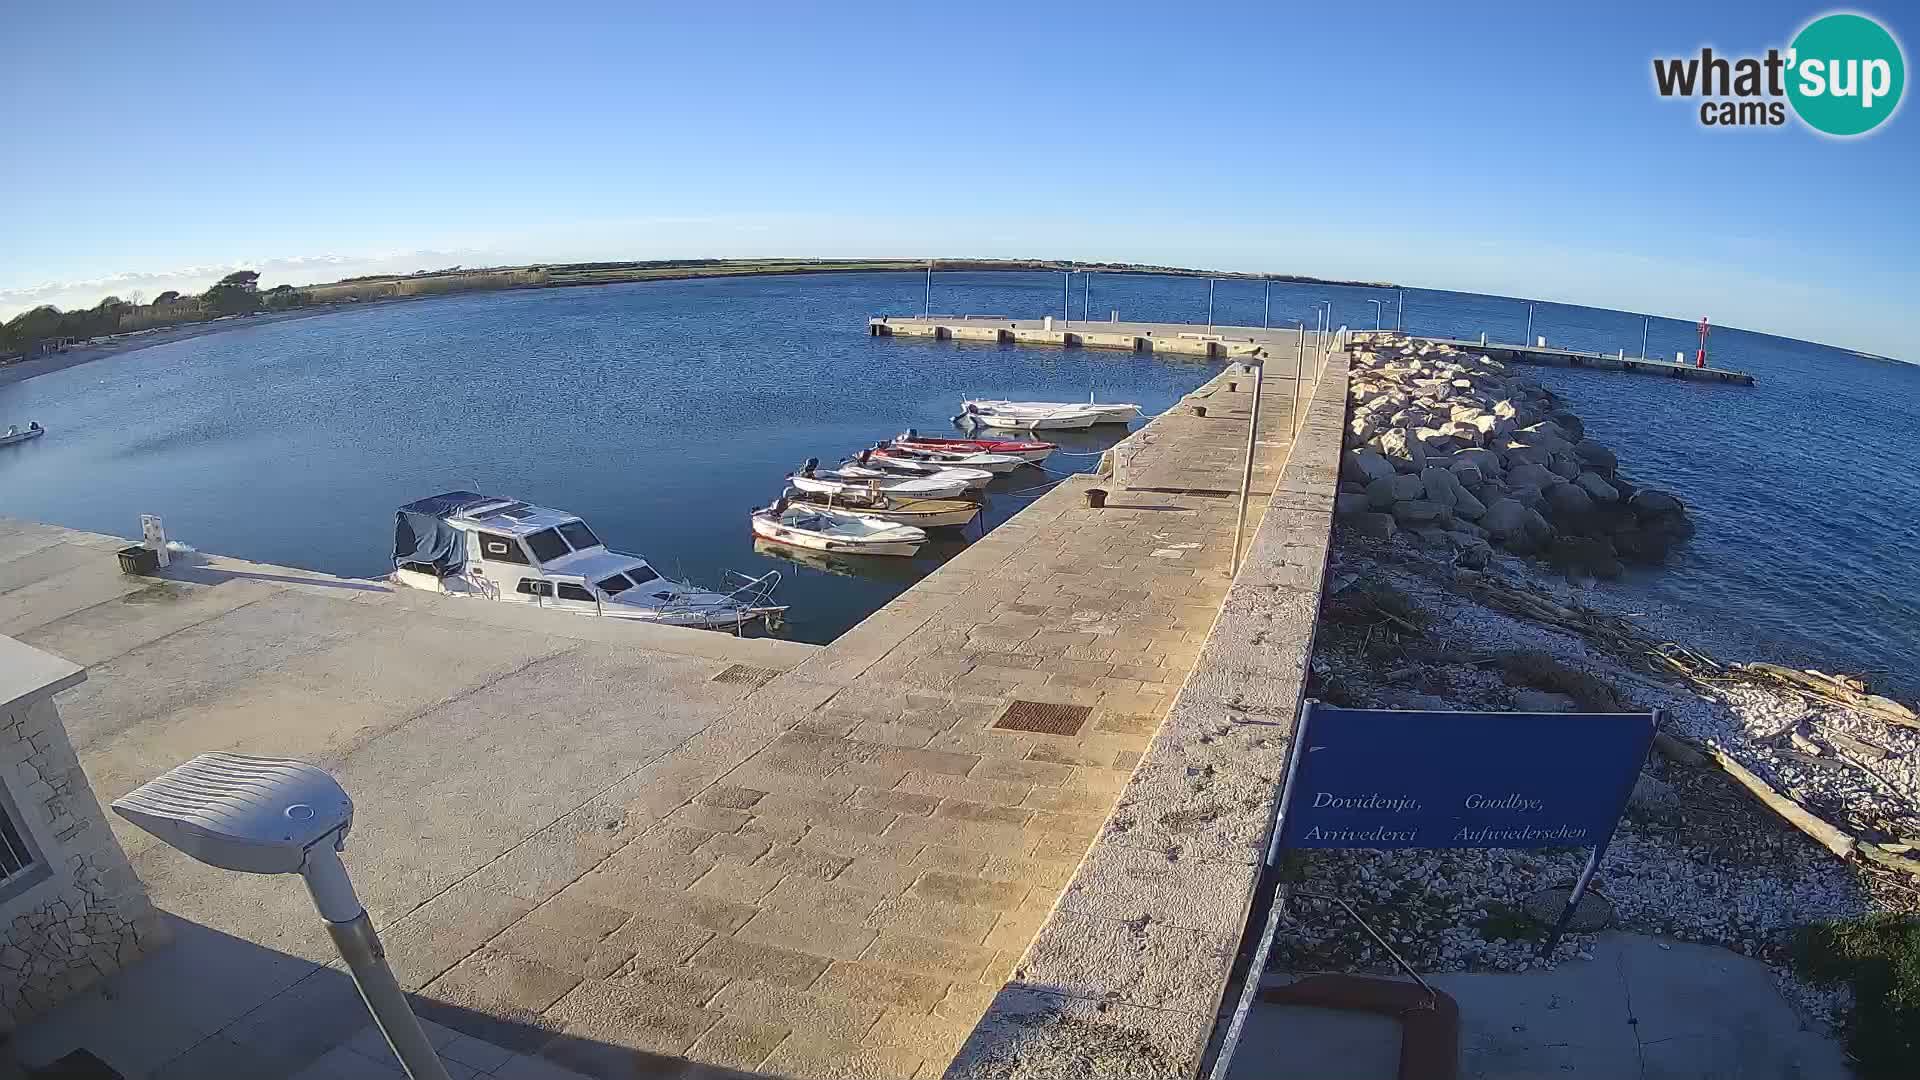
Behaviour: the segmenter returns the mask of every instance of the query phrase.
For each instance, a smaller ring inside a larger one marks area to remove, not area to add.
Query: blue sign
[[[1278,848],[1481,848],[1606,847],[1651,747],[1658,714],[1432,712],[1342,709],[1308,702],[1299,727],[1279,824]]]

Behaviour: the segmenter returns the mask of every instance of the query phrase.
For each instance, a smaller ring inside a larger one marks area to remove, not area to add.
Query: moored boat
[[[0,446],[10,445],[31,440],[45,434],[46,429],[36,422],[31,422],[24,430],[10,425],[4,433],[0,435]]]
[[[737,575],[743,583],[728,593],[662,576],[641,557],[610,551],[580,517],[516,500],[454,490],[404,505],[397,512],[392,580],[400,585],[448,595],[476,597],[591,615],[687,627],[736,630],[758,619],[774,622],[787,608],[768,602],[780,578],[777,571],[758,578]]]
[[[969,399],[962,402],[963,412],[976,407],[983,414],[1014,415],[1043,415],[1063,410],[1089,410],[1097,414],[1094,423],[1127,423],[1143,413],[1141,405],[1130,403],[1095,403],[1091,401],[1084,403],[1029,401],[1015,401],[992,399]]]
[[[908,429],[892,440],[892,445],[906,448],[948,453],[992,453],[1013,455],[1035,464],[1042,462],[1057,449],[1057,444],[1041,440],[1019,439],[971,439],[921,436],[915,429]]]
[[[887,491],[835,494],[811,492],[796,485],[787,492],[788,501],[824,506],[921,528],[960,527],[972,522],[982,510],[982,503],[965,499],[904,497]]]
[[[1010,472],[1028,463],[1024,459],[1011,455],[974,452],[970,453],[950,453],[883,445],[873,448],[870,453],[872,460],[890,463],[903,463],[916,462],[930,465],[981,469],[996,474]]]
[[[964,425],[981,425],[991,428],[1029,431],[1085,429],[1100,421],[1102,413],[1084,406],[1062,406],[1049,408],[1017,409],[1006,409],[969,402],[963,406],[963,413],[955,420]]]
[[[907,498],[937,499],[959,497],[969,489],[970,481],[964,477],[947,478],[934,474],[908,475],[862,475],[843,470],[819,470],[817,459],[809,459],[800,470],[790,475],[787,480],[793,487],[803,492],[826,495],[847,495],[885,492]]]
[[[978,493],[990,483],[995,474],[982,469],[949,467],[927,462],[884,461],[872,459],[870,451],[863,451],[861,456],[850,458],[839,467],[838,472],[853,477],[923,477],[964,483],[969,493]]]
[[[784,498],[772,506],[756,510],[751,514],[751,526],[756,535],[770,541],[797,547],[840,554],[911,556],[927,540],[927,534],[920,528],[848,511],[843,511],[812,504],[792,502]]]

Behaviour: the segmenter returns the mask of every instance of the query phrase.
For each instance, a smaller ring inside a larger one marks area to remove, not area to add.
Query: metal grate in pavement
[[[735,684],[743,684],[758,687],[781,673],[777,670],[754,667],[740,664],[734,664],[714,676],[710,681],[714,683]]]
[[[992,726],[997,729],[1067,736],[1076,736],[1092,710],[1087,706],[1036,702],[1017,700],[1009,704],[998,721]]]

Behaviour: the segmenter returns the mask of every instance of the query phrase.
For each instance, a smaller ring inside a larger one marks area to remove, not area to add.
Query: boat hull
[[[904,499],[942,499],[960,496],[968,490],[970,484],[965,480],[942,480],[931,475],[923,477],[872,478],[871,482],[864,479],[842,480],[795,474],[788,478],[788,482],[797,489],[810,494],[829,495],[863,495],[876,488],[883,493]]]
[[[975,407],[983,417],[988,414],[1013,415],[1044,415],[1061,410],[1080,410],[1092,412],[1095,416],[1091,423],[1127,423],[1143,414],[1140,405],[1129,403],[1109,403],[1025,402],[990,400],[973,400],[962,403],[963,410]]]
[[[843,509],[865,516],[920,528],[959,527],[968,524],[978,516],[982,508],[981,503],[959,500],[940,499],[914,500],[904,499],[891,506],[877,507],[833,501],[831,496],[815,496],[810,493],[803,493],[802,501],[835,509]]]
[[[18,432],[12,435],[0,435],[0,446],[11,445],[31,440],[39,437],[45,433],[45,428],[28,431]]]
[[[756,536],[768,541],[794,547],[838,554],[855,555],[912,556],[924,542],[924,538],[912,541],[867,541],[843,539],[811,531],[790,528],[757,513],[752,519],[752,527]]]
[[[985,453],[1002,454],[1020,457],[1027,462],[1037,464],[1047,459],[1058,448],[1052,443],[1028,440],[974,439],[953,439],[922,437],[902,437],[894,440],[892,445],[905,449],[913,449],[941,453]]]
[[[875,450],[872,455],[875,459],[890,462],[903,462],[935,466],[980,469],[996,474],[1008,473],[1027,464],[1026,460],[1008,455],[977,454],[963,455],[937,455],[931,460],[883,450]]]

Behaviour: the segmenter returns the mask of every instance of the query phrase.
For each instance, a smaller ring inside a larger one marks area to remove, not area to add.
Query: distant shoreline
[[[303,308],[229,320],[185,323],[105,344],[85,347],[0,366],[0,387],[114,356],[214,333],[367,307],[469,293],[581,287],[661,281],[810,274],[923,272],[926,260],[840,260],[830,261],[726,260],[680,266],[639,263],[574,264],[564,267],[544,263],[531,267],[492,268],[485,273],[535,271],[548,275],[543,280],[501,287],[454,288],[346,302],[331,302]],[[1085,264],[1043,261],[937,260],[932,260],[935,272],[1087,272],[1149,276],[1177,276],[1379,288],[1395,287],[1387,283],[1334,280],[1307,276],[1214,271],[1126,264]],[[414,275],[405,277],[365,279],[368,288],[397,283],[433,281],[437,275]],[[338,289],[356,284],[352,281],[301,287],[305,289]]]

